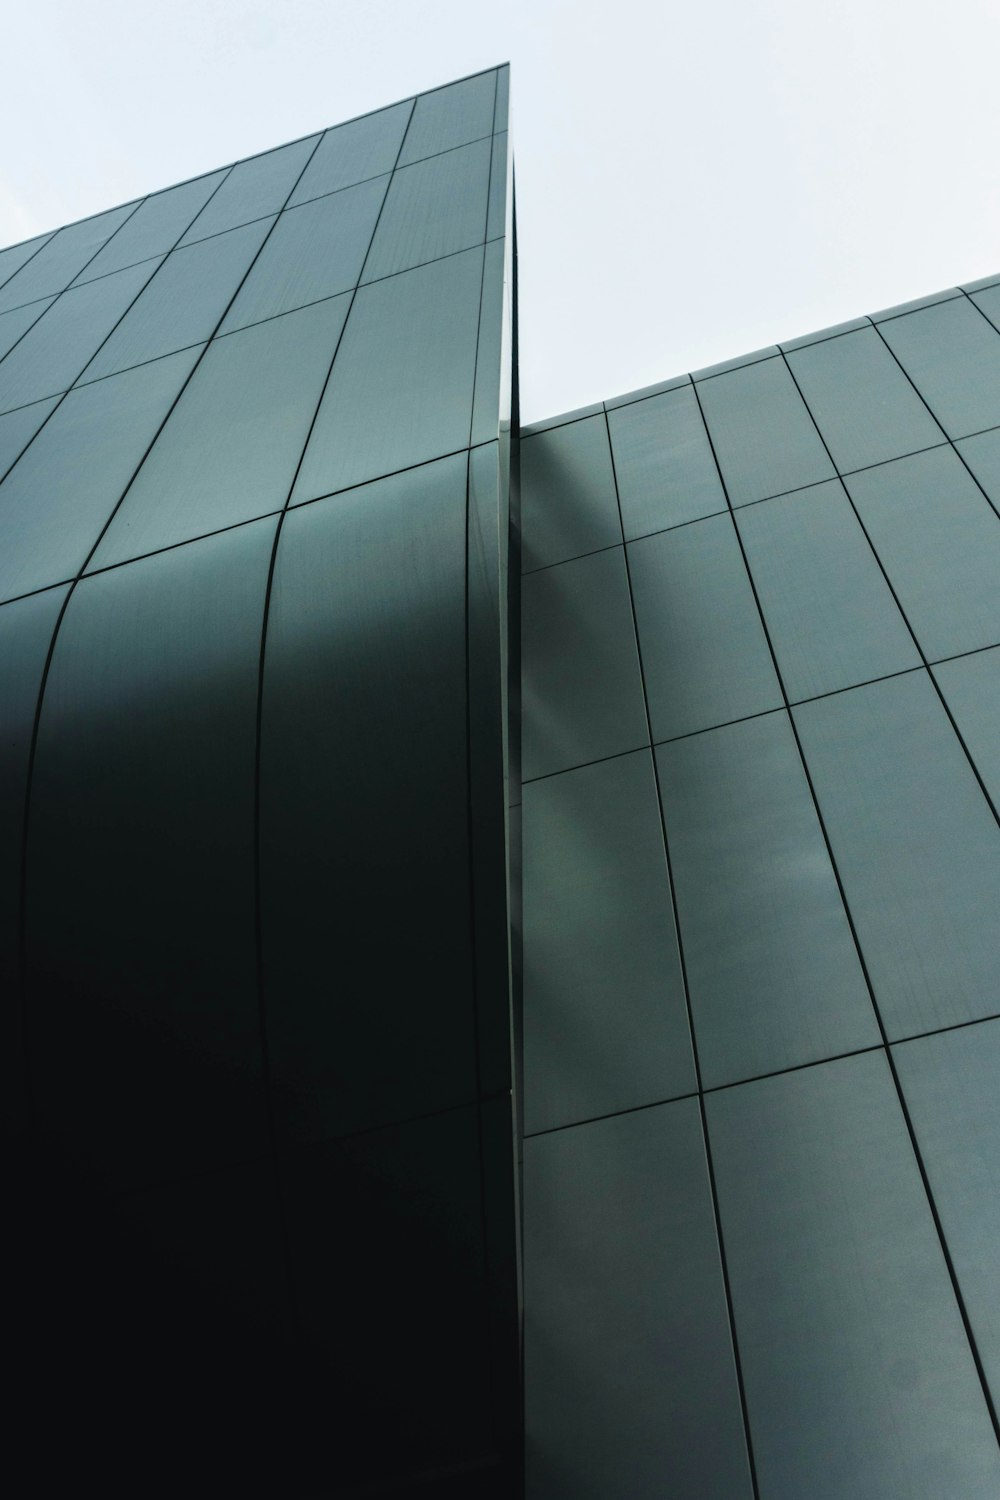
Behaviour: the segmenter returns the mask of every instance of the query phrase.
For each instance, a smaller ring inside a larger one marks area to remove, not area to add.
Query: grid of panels
[[[3,641],[4,972],[17,999],[19,947],[24,960],[26,1070],[11,1069],[14,1130],[29,1107],[37,1140],[32,1241],[47,1248],[26,1278],[65,1284],[28,1348],[92,1343],[87,1307],[133,1301],[147,1341],[111,1318],[105,1331],[121,1368],[183,1370],[191,1424],[210,1410],[217,1490],[277,1494],[456,1470],[487,1477],[509,1462],[514,1400],[496,1371],[512,1367],[513,1186],[506,986],[483,971],[506,947],[503,832],[500,683],[497,678],[506,498],[511,291],[505,69],[492,70],[60,231],[0,255],[0,635]],[[59,1265],[59,1216],[76,1208],[96,1247],[74,1280]],[[163,1452],[156,1416],[115,1386],[138,1450]],[[329,1409],[349,1412],[330,1451]],[[256,1456],[245,1449],[252,1430],[272,1432]],[[82,1401],[78,1441],[94,1450]],[[386,943],[387,900],[398,921]]]
[[[997,1425],[1000,1283],[995,1252],[1000,1080],[1000,823],[1000,311],[994,278],[742,358],[522,431],[526,1398],[528,1495],[537,1500],[592,1494],[797,1497],[1000,1495]],[[672,1390],[677,1369],[712,1385],[694,1416]]]

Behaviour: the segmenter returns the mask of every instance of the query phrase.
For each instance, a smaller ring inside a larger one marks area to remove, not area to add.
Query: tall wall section
[[[507,1495],[517,1460],[517,1365],[501,665],[511,373],[507,70],[501,67],[0,252],[0,656],[5,1104],[20,1170],[14,1205],[18,1454],[39,1496],[80,1481],[112,1495]]]
[[[878,314],[526,429],[520,442],[523,528],[524,1238],[527,1495],[533,1500],[928,1500],[1000,1497],[1000,1018],[1000,277]]]

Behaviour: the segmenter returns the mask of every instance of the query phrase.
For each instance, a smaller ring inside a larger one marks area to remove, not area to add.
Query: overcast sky
[[[512,123],[518,190],[522,418],[529,421],[1000,269],[1000,0],[695,0],[658,4],[619,0],[208,0],[26,0],[5,11],[0,180],[0,245],[23,238],[503,60],[512,62]]]

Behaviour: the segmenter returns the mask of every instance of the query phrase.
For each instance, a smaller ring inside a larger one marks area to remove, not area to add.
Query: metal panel
[[[880,1042],[879,1032],[790,725],[785,714],[774,714],[660,747],[657,751],[664,811],[703,1082],[710,1087]]]
[[[528,784],[524,794],[524,922],[525,1128],[531,1133],[692,1092],[696,1084],[650,752],[642,751]]]
[[[0,359],[5,358],[13,348],[49,307],[54,299],[44,298],[0,315]]]
[[[296,504],[466,447],[469,439],[484,254],[481,247],[359,289],[294,490]]]
[[[732,504],[738,505],[788,491],[832,477],[835,471],[783,360],[773,357],[698,383],[698,394]]]
[[[934,666],[933,673],[973,762],[995,807],[1000,808],[1000,647]]]
[[[616,548],[526,575],[522,582],[522,632],[523,777],[527,780],[642,746],[649,741],[623,551]]]
[[[227,175],[223,170],[184,183],[146,198],[112,238],[87,265],[80,275],[80,280],[87,280],[119,270],[145,259],[169,252],[191,222]]]
[[[0,312],[48,295],[62,291],[87,264],[101,247],[129,218],[138,205],[134,202],[71,224],[57,231],[42,246],[6,283],[0,293]]]
[[[194,221],[179,243],[184,245],[281,211],[320,138],[313,136],[237,163],[229,173],[221,187]]]
[[[698,1105],[689,1099],[526,1140],[524,1165],[526,1458],[528,1500],[608,1500],[620,1496],[635,1500],[704,1500],[708,1496],[747,1500],[752,1495]]]
[[[268,627],[262,717],[262,919],[265,990],[279,1130],[285,1138],[315,1140],[466,1102],[476,1093],[467,816],[465,614],[466,457],[461,455],[289,513],[278,550]]]
[[[260,621],[275,523],[267,521],[81,581],[71,598],[55,647],[40,722],[31,801],[27,863],[28,1013],[39,1126],[57,1161],[81,1173],[88,1193],[116,1191],[256,1157],[267,1145],[256,981],[253,810]]]
[[[382,177],[307,204],[281,215],[220,328],[226,333],[348,290],[357,282],[389,179]]]
[[[951,448],[942,448],[886,464],[846,480],[862,520],[918,640],[930,661],[1000,642],[1000,520]]]
[[[768,1500],[844,1500],[937,1500],[949,1494],[989,1499],[1000,1492],[1000,1454],[885,1057],[879,1052],[829,1063],[711,1095],[707,1101],[709,1131],[760,1492]]]
[[[1000,510],[1000,427],[960,441],[955,446],[995,509]]]
[[[487,139],[456,149],[399,170],[393,175],[364,270],[366,283],[481,244],[485,238],[490,176],[491,142]]]
[[[602,414],[523,438],[520,445],[522,524],[522,565],[527,571],[621,543],[622,535],[606,423]]]
[[[106,566],[281,508],[286,501],[347,310],[347,297],[294,312],[213,342],[174,410],[95,555],[91,568]]]
[[[7,410],[67,390],[129,307],[159,263],[153,260],[70,290],[57,299],[0,364],[0,410]]]
[[[0,416],[0,480],[4,477],[42,425],[57,403],[58,397],[53,397],[18,409]]]
[[[477,1493],[478,1462],[495,1453],[503,1439],[493,1419],[500,1392],[488,1363],[486,1276],[477,1113],[469,1107],[289,1153],[285,1162],[287,1231],[294,1293],[305,1335],[297,1377],[306,1415],[293,1461],[312,1467],[311,1481],[293,1493],[361,1492],[374,1485],[407,1492],[428,1474],[435,1495],[457,1469],[460,1482],[454,1494]]]
[[[865,328],[788,353],[788,363],[826,443],[841,473],[878,463],[940,443],[944,435],[874,329]]]
[[[64,586],[0,607],[0,827],[0,991],[3,996],[3,1041],[6,1066],[3,1110],[7,1120],[15,1120],[22,1104],[22,1023],[19,981],[19,932],[21,897],[21,865],[24,807],[31,741],[43,670],[58,615],[67,592]]]
[[[0,486],[0,597],[9,597],[71,578],[82,568],[196,361],[197,351],[189,350],[70,392]]]
[[[973,304],[964,297],[940,303],[881,324],[880,331],[949,437],[957,438],[1000,424],[1000,334]]]
[[[834,481],[738,510],[737,523],[787,693],[792,701],[827,693],[920,665],[921,657],[840,483]]]
[[[1000,1235],[1000,1023],[996,1020],[897,1045],[894,1049],[895,1063],[979,1353],[995,1400],[1000,1396],[1000,1266],[996,1253]]]
[[[401,166],[491,134],[493,125],[496,90],[496,71],[490,70],[418,97],[399,160]]]
[[[628,551],[637,627],[654,741],[664,740],[782,706],[784,702],[731,517],[726,514],[630,543]]]
[[[171,254],[84,371],[81,380],[89,381],[210,339],[272,225],[273,219],[257,221]]]
[[[53,236],[54,231],[5,248],[0,251],[0,286],[5,285],[21,267],[41,250]]]
[[[406,101],[390,108],[366,115],[329,130],[324,135],[289,200],[289,207],[390,172],[393,168],[412,108],[412,101]]]
[[[608,411],[625,535],[627,540],[726,510],[726,500],[692,385],[685,385],[675,390]]]
[[[826,698],[793,710],[879,1007],[890,1037],[895,1039],[992,1014],[997,1010],[996,978],[1000,945],[1000,909],[995,898],[1000,876],[1000,831],[926,672],[915,672]]]

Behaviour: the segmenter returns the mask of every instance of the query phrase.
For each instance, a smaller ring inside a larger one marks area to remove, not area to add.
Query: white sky
[[[12,242],[500,61],[512,62],[512,122],[518,189],[522,419],[530,421],[1000,269],[1000,0],[688,0],[667,5],[628,0],[187,0],[23,0],[6,8],[0,123],[0,245]]]

